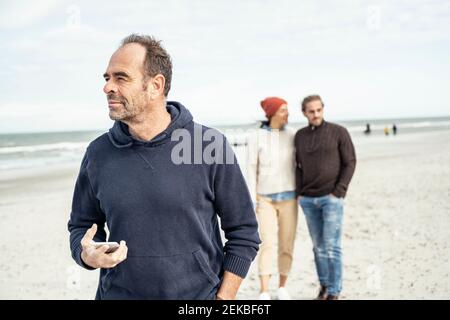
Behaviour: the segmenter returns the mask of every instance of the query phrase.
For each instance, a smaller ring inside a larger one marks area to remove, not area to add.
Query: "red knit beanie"
[[[283,104],[287,104],[287,103],[284,99],[276,97],[269,97],[261,101],[261,106],[263,109],[265,113],[267,118],[270,119],[278,110]]]

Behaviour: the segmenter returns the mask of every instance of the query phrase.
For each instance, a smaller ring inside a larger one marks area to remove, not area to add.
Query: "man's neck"
[[[325,120],[323,118],[322,120],[318,125],[312,124],[314,123],[309,123],[310,127],[313,129],[319,128],[320,127],[324,124]]]
[[[166,103],[157,106],[153,106],[146,109],[146,111],[141,114],[130,121],[123,121],[128,125],[128,129],[131,135],[136,139],[143,141],[150,141],[156,136],[163,131],[168,127],[171,121],[171,117],[170,113],[166,110]]]

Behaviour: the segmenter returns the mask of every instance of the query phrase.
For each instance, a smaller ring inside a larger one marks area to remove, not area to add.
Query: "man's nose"
[[[115,93],[117,92],[117,86],[115,86],[113,82],[109,80],[110,81],[107,81],[103,88],[104,93],[107,94],[112,92]]]

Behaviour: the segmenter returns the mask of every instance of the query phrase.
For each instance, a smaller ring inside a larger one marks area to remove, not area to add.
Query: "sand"
[[[396,136],[358,137],[354,139],[358,157],[357,169],[345,201],[343,248],[344,262],[343,299],[450,299],[450,201],[450,130],[424,133],[414,133]],[[0,299],[92,299],[95,294],[99,272],[83,270],[74,263],[70,255],[67,227],[73,189],[79,164],[39,169],[0,172]],[[287,287],[294,299],[312,299],[317,291],[317,283],[310,240],[303,215],[300,211],[293,267]],[[256,299],[259,286],[255,262],[238,295],[238,299]],[[271,286],[274,294],[277,284],[274,277]]]

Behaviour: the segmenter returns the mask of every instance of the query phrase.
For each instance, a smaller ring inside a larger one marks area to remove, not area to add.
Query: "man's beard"
[[[116,106],[112,109],[110,109],[109,114],[110,119],[116,121],[121,121],[133,119],[137,115],[143,110],[139,106],[131,104],[124,98],[113,94],[108,94],[107,96],[108,100],[113,100],[118,102],[123,106],[121,107]]]

